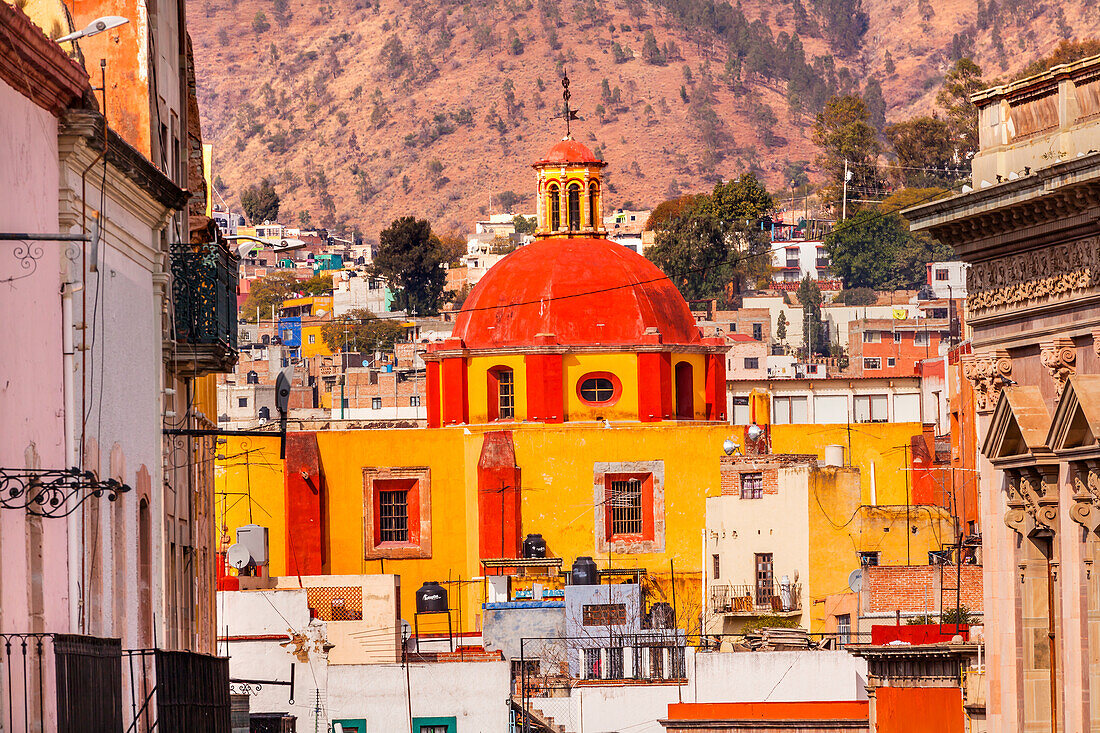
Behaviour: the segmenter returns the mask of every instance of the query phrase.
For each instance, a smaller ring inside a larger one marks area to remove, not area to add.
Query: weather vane
[[[566,71],[561,81],[563,88],[562,97],[564,101],[564,106],[562,114],[554,118],[565,117],[567,133],[565,139],[571,139],[571,134],[570,123],[574,120],[584,120],[579,115],[577,111],[571,109],[569,101],[571,97],[569,89],[570,82]]]

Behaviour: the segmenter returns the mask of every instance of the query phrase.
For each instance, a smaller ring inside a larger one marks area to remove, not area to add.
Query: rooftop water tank
[[[541,534],[528,534],[523,543],[523,557],[529,559],[536,558],[546,558],[547,545]]]
[[[426,581],[415,595],[416,613],[446,613],[448,609],[447,591],[437,581]]]
[[[571,579],[572,585],[596,585],[599,583],[598,578],[598,571],[595,561],[589,556],[579,556],[574,562],[572,566]]]

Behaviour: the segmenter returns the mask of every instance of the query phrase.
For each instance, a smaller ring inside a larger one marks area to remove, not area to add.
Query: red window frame
[[[605,536],[608,541],[618,540],[635,541],[651,541],[655,539],[654,488],[653,473],[608,473],[604,475],[604,490]],[[620,534],[614,533],[614,529],[612,505],[612,483],[637,479],[641,484],[641,499],[642,529],[641,533]]]
[[[420,547],[420,481],[416,478],[375,478],[372,483],[373,494],[372,499],[374,511],[373,516],[373,544],[375,548],[412,547]],[[407,523],[407,538],[406,542],[383,541],[381,529],[381,494],[385,491],[406,491]]]

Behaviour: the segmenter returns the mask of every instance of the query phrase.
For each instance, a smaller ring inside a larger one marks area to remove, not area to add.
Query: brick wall
[[[864,568],[863,591],[867,597],[866,611],[873,613],[899,611],[926,613],[930,607],[935,612],[939,611],[941,587],[946,595],[943,604],[945,608],[954,607],[956,582],[958,570],[957,566],[917,565],[902,566],[881,566]],[[981,613],[983,608],[982,583],[982,566],[964,564],[962,568],[961,601],[971,612]],[[941,569],[943,576],[941,584]]]
[[[738,456],[722,457],[720,465],[720,483],[722,495],[740,496],[742,474],[761,473],[763,494],[778,494],[778,469],[802,465],[817,466],[817,456],[805,454],[770,454],[768,455],[754,456],[749,459]]]

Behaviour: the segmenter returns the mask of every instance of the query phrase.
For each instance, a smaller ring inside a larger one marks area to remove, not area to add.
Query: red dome
[[[538,161],[533,165],[573,163],[602,163],[587,146],[572,139],[565,139],[554,145],[542,160]]]
[[[601,239],[544,239],[517,249],[489,270],[473,289],[456,318],[453,336],[462,339],[468,349],[534,345],[538,334],[553,334],[555,343],[573,346],[604,345],[637,345],[654,341],[645,335],[647,329],[656,328],[664,344],[699,344],[702,338],[685,300],[667,277],[655,265],[626,247]]]

